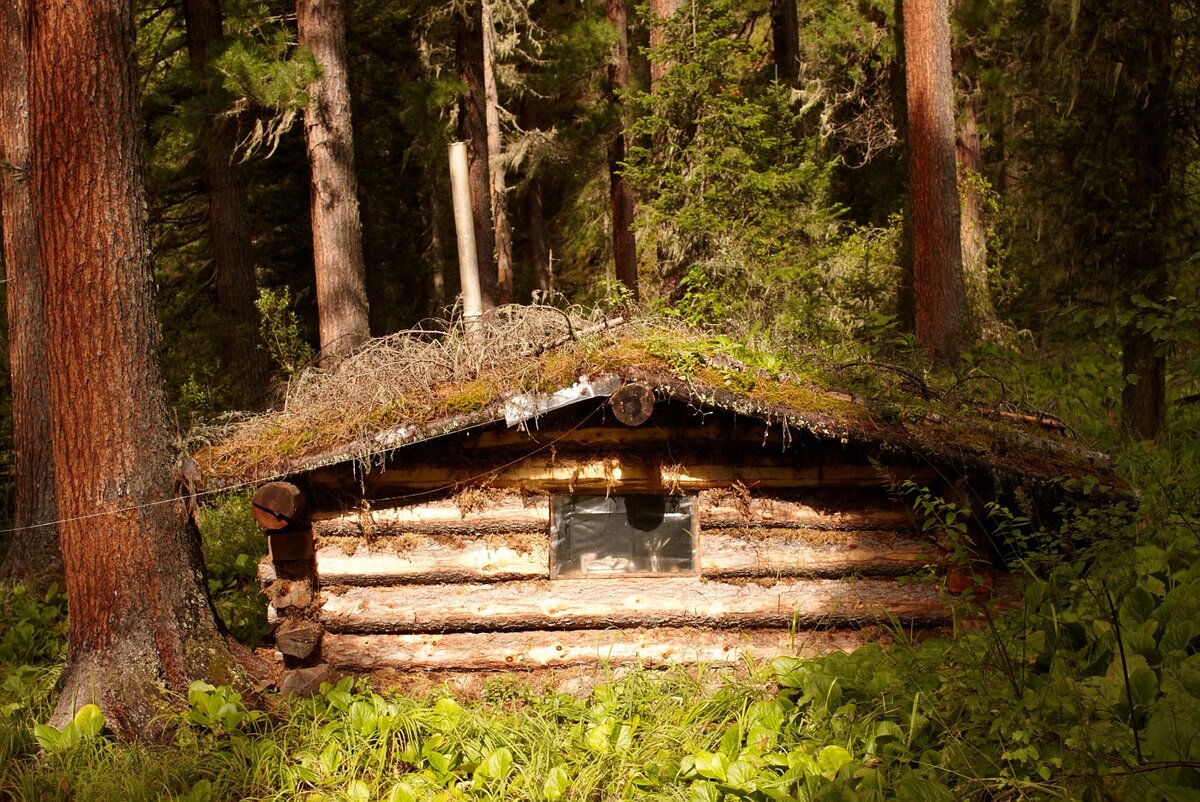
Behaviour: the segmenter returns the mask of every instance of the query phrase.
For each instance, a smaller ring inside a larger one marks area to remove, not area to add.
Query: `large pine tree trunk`
[[[31,177],[42,262],[53,451],[70,625],[68,660],[54,722],[60,724],[84,703],[99,703],[112,730],[122,737],[147,737],[162,729],[163,688],[182,694],[194,677],[228,683],[236,668],[209,603],[198,537],[181,503],[162,503],[177,493],[169,441],[145,213],[141,115],[133,47],[134,23],[130,0],[92,0],[86,3],[42,3],[34,11],[30,58],[32,164]]]
[[[483,39],[483,73],[485,93],[485,116],[487,136],[489,179],[489,197],[492,215],[493,236],[496,258],[497,282],[497,301],[502,304],[511,303],[513,298],[512,240],[507,208],[506,170],[502,157],[502,139],[499,118],[499,100],[495,72],[494,22],[492,15],[490,0],[479,0],[481,12],[481,31]]]
[[[941,361],[954,361],[967,346],[972,336],[962,271],[958,190],[956,183],[954,104],[951,76],[950,35],[947,0],[903,0],[908,135],[911,187],[914,287],[917,343],[929,357]]]
[[[499,299],[492,208],[490,196],[491,178],[489,168],[483,36],[482,0],[468,0],[464,13],[456,14],[456,58],[459,77],[467,89],[460,102],[459,125],[460,136],[467,144],[475,238],[483,305],[485,310],[495,306]]]
[[[614,28],[616,36],[608,71],[610,100],[618,110],[619,129],[610,142],[608,157],[614,262],[616,278],[630,290],[635,301],[639,298],[636,246],[633,230],[635,203],[632,191],[625,182],[622,171],[626,156],[626,141],[627,115],[621,95],[629,86],[629,68],[627,12],[624,0],[606,0],[606,13],[608,21]]]
[[[299,41],[312,52],[323,73],[309,88],[310,101],[304,113],[306,140],[310,170],[312,233],[321,348],[323,356],[335,359],[345,355],[369,337],[369,318],[353,145],[345,40],[345,10],[341,0],[296,0]]]
[[[15,531],[0,570],[0,582],[41,588],[53,580],[61,585],[63,568],[58,536],[51,447],[50,443],[49,380],[44,365],[45,343],[39,251],[29,182],[30,150],[27,68],[29,0],[10,0],[0,5],[0,209],[2,220],[4,266],[7,279],[7,309],[12,400]]]
[[[223,353],[233,380],[233,401],[243,408],[253,408],[261,402],[270,377],[265,352],[260,346],[259,318],[255,302],[257,291],[254,260],[247,226],[248,206],[245,179],[235,162],[236,132],[231,120],[211,114],[204,121],[200,134],[209,207],[208,216],[213,255],[218,309],[225,323]],[[188,52],[193,67],[201,73],[206,68],[210,50],[223,40],[220,0],[183,0]]]

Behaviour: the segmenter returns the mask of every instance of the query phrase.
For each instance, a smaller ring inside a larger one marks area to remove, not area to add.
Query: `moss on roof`
[[[374,341],[332,370],[309,369],[294,381],[280,409],[205,434],[208,444],[194,454],[205,485],[214,488],[293,475],[331,464],[365,458],[414,442],[504,417],[503,403],[517,395],[554,392],[572,385],[581,377],[648,382],[661,396],[787,425],[824,438],[863,442],[961,467],[1041,479],[1098,475],[1111,484],[1108,458],[1045,426],[1036,415],[1017,416],[969,405],[927,400],[904,393],[872,398],[829,389],[831,371],[809,364],[788,363],[717,336],[656,319],[627,322],[588,321],[545,307],[507,307],[496,311],[488,324],[472,335],[462,330],[409,332]]]

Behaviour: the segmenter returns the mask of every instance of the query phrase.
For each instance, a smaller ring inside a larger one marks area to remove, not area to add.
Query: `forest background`
[[[944,713],[918,737],[919,683],[894,674],[887,705],[856,721],[870,727],[845,734],[830,696],[815,710],[816,687],[837,675],[854,706],[879,695],[865,675],[879,669],[877,653],[780,675],[782,712],[799,697],[829,733],[792,730],[765,708],[778,740],[837,737],[848,751],[800,770],[813,784],[867,792],[864,778],[838,772],[877,768],[864,744],[906,733],[900,761],[927,791],[959,782],[1008,794],[1107,793],[1147,779],[1163,798],[1191,798],[1199,756],[1183,736],[1200,718],[1165,725],[1161,710],[1200,711],[1190,660],[1194,635],[1180,630],[1194,595],[1195,495],[1198,305],[1194,175],[1198,139],[1196,9],[1190,2],[961,1],[950,7],[958,248],[952,253],[967,310],[935,370],[921,336],[921,308],[957,313],[922,295],[916,272],[911,139],[903,14],[922,4],[865,2],[586,2],[396,3],[368,0],[340,8],[349,104],[333,115],[353,129],[351,191],[363,238],[332,261],[364,275],[370,327],[350,325],[349,343],[445,317],[458,292],[445,147],[453,139],[471,139],[491,164],[475,171],[475,225],[487,302],[537,300],[670,316],[790,360],[875,361],[954,386],[976,381],[1014,406],[1060,415],[1079,431],[1119,451],[1126,476],[1145,494],[1140,518],[1127,510],[1102,523],[1083,514],[1071,524],[1119,554],[1124,546],[1158,550],[1119,575],[1061,565],[1038,574],[1038,599],[1012,639],[1048,660],[1038,691],[1067,697],[1090,679],[1112,680],[1074,708],[1028,707],[1043,733],[1007,718],[987,732],[987,695],[962,719]],[[136,13],[151,244],[167,388],[182,433],[229,410],[262,408],[283,380],[331,344],[318,311],[323,247],[308,180],[315,163],[304,135],[331,71],[289,4],[188,2],[138,5]],[[773,777],[745,739],[750,719],[729,744],[715,723],[675,775],[692,794],[737,789],[728,769],[740,756]],[[978,693],[997,642],[974,642],[961,653],[907,657],[910,666],[971,667],[941,692]],[[510,781],[513,742],[507,766],[495,746],[442,772],[445,783]],[[1055,593],[1087,631],[1070,644],[1030,640]],[[1141,629],[1161,615],[1141,664],[1111,671],[1121,625]],[[61,626],[60,596],[8,611],[18,625]],[[1067,720],[1099,736],[1056,752],[1043,737]],[[172,793],[194,792],[220,773],[192,766],[171,780]],[[979,753],[967,773],[948,746],[968,723]],[[243,210],[219,226],[219,192],[238,186]],[[52,638],[12,653],[31,659],[56,650]],[[10,691],[33,687],[43,675],[14,672]],[[235,735],[250,724],[205,722],[190,724]],[[62,777],[29,770],[20,781],[34,788]],[[1005,678],[1019,700],[1037,677]],[[926,499],[926,513],[950,530],[945,509]],[[12,701],[4,715],[35,715],[35,706]],[[10,754],[28,754],[30,738],[13,736]],[[193,711],[224,691],[200,689]],[[308,775],[286,782],[319,787]],[[237,573],[217,564],[217,579]]]

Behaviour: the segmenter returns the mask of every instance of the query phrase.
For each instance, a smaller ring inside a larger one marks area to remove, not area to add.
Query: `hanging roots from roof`
[[[598,310],[588,313],[578,307],[512,305],[495,308],[469,328],[462,319],[426,321],[416,328],[371,340],[337,364],[315,364],[299,372],[283,390],[276,409],[263,415],[207,426],[190,434],[191,447],[219,443],[208,448],[209,456],[224,462],[223,473],[319,450],[327,436],[353,437],[378,428],[477,409],[505,394],[542,388],[547,382],[574,380],[574,375],[554,376],[554,370],[577,372],[581,349],[570,349],[572,358],[558,361],[532,358],[622,325],[623,319],[606,320]],[[229,465],[230,459],[246,465]]]

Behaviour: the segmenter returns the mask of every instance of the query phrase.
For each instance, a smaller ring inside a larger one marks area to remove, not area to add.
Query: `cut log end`
[[[253,513],[257,523],[266,530],[277,531],[301,524],[304,520],[305,499],[301,490],[293,484],[285,482],[271,482],[259,488],[252,500]]]
[[[616,391],[610,398],[610,405],[617,420],[628,426],[638,426],[648,420],[653,412],[655,401],[654,393],[649,387],[643,384],[628,384]]]

